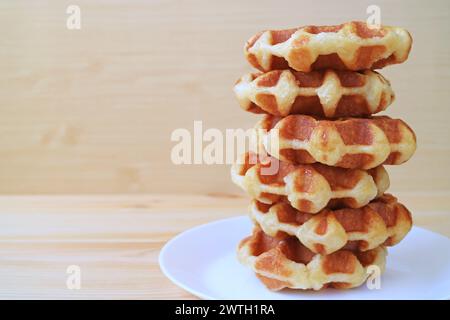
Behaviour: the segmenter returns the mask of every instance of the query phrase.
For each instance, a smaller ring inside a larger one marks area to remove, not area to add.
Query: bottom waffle
[[[265,234],[259,227],[255,227],[252,235],[242,240],[238,247],[238,257],[241,263],[252,268],[262,282],[271,290],[280,290],[284,288],[301,289],[311,289],[318,290],[325,287],[344,288],[350,288],[360,286],[371,274],[370,266],[377,266],[380,272],[384,271],[387,252],[383,246],[370,250],[362,252],[355,250],[351,243],[342,249],[328,255],[316,254],[300,243],[296,237],[280,233],[275,237],[271,237]]]

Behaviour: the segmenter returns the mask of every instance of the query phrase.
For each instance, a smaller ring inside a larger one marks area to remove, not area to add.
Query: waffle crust
[[[331,208],[339,206],[347,206],[351,208],[359,208],[367,204],[372,200],[382,195],[389,188],[389,178],[385,169],[381,166],[369,170],[349,169],[328,166],[317,163],[308,165],[296,165],[281,161],[269,156],[263,157],[248,152],[243,155],[242,159],[235,163],[230,170],[233,182],[242,188],[253,198],[267,204],[275,203],[282,200],[286,200],[295,208],[303,212],[312,213],[317,213],[326,207]],[[272,172],[269,168],[277,169]]]
[[[384,272],[387,250],[382,246],[364,252],[356,251],[350,247],[340,250],[328,255],[322,255],[314,253],[300,243],[297,238],[284,235],[276,237],[270,237],[256,227],[251,236],[242,240],[238,247],[238,257],[241,263],[252,268],[262,282],[271,290],[280,290],[284,288],[301,289],[310,289],[319,290],[325,287],[344,288],[350,288],[360,286],[370,275],[370,266],[376,266],[380,272]]]
[[[292,68],[297,71],[307,72],[327,68],[338,70],[350,70],[354,71],[366,69],[379,69],[388,65],[402,63],[408,58],[412,43],[412,39],[408,31],[402,28],[386,26],[382,26],[378,29],[371,29],[366,23],[355,21],[333,26],[307,26],[284,30],[269,30],[258,33],[248,40],[244,48],[244,53],[249,63],[256,68],[265,72],[272,70]]]
[[[278,116],[286,116],[290,114],[304,114],[330,118],[339,117],[354,117],[371,115],[384,110],[394,101],[394,94],[388,80],[375,71],[367,70],[360,72],[329,70],[314,71],[308,73],[289,70],[277,70],[264,73],[249,73],[240,78],[234,86],[234,92],[242,108],[247,111],[255,113],[266,113]]]
[[[382,164],[399,165],[409,160],[416,150],[416,136],[410,127],[400,119],[395,119],[385,116],[375,116],[368,118],[354,118],[331,120],[319,120],[311,116],[299,115],[291,115],[283,118],[272,116],[266,116],[256,125],[256,129],[263,129],[263,142],[268,153],[281,160],[293,163],[304,164],[319,162],[327,165],[348,168],[370,169]],[[267,142],[279,137],[278,148],[270,148]]]
[[[305,246],[314,253],[330,254],[352,243],[361,251],[371,250],[381,245],[390,246],[398,244],[412,228],[412,219],[411,214],[406,207],[399,203],[396,198],[386,193],[381,197],[372,201],[367,205],[359,209],[345,208],[335,210],[325,209],[314,215],[296,210],[286,202],[281,202],[273,204],[265,204],[253,199],[250,208],[250,217],[268,236],[277,236],[280,232],[295,236]]]

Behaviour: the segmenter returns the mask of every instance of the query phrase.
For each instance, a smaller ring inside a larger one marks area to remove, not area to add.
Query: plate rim
[[[158,257],[158,261],[159,267],[163,274],[174,284],[191,294],[198,298],[208,300],[218,300],[218,298],[213,297],[209,295],[203,293],[179,281],[179,280],[172,276],[164,260],[164,256],[168,254],[167,253],[171,246],[180,238],[204,228],[213,226],[214,225],[234,220],[238,220],[248,218],[248,215],[239,215],[233,217],[220,219],[204,223],[193,227],[183,231],[179,233],[166,242],[160,250]],[[413,225],[412,229],[416,229],[442,238],[448,241],[450,238],[444,235],[419,226]],[[450,300],[450,291],[447,295],[441,298],[437,298],[434,300]],[[230,300],[226,298],[222,300]]]
[[[182,283],[172,276],[168,270],[163,260],[166,253],[170,248],[170,246],[180,238],[188,234],[199,230],[209,226],[226,222],[233,220],[238,220],[247,217],[246,215],[240,215],[235,217],[225,218],[208,222],[198,225],[183,231],[179,233],[166,242],[160,251],[158,257],[158,263],[161,270],[166,277],[173,283],[184,290],[193,295],[199,298],[207,300],[216,300],[218,299],[204,294]]]

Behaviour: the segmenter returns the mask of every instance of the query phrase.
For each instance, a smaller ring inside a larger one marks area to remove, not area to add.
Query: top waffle
[[[412,39],[409,33],[402,28],[383,26],[378,29],[371,29],[365,22],[350,22],[339,25],[331,26],[307,26],[285,30],[271,30],[260,32],[247,41],[244,51],[247,59],[255,68],[264,71],[291,68],[298,71],[308,72],[312,70],[327,68],[342,70],[351,70],[376,69],[392,64],[402,63],[407,59],[412,43]]]

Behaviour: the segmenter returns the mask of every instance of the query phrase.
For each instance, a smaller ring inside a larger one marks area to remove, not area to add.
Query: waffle
[[[325,117],[334,117],[367,116],[384,110],[394,99],[394,94],[391,88],[389,81],[377,72],[366,70],[361,72],[343,71],[336,71],[331,69],[307,73],[288,70],[277,70],[264,73],[249,73],[239,79],[234,87],[234,91],[242,108],[248,111],[256,113],[267,113],[278,116],[286,116],[290,114],[304,114]]]
[[[300,242],[313,252],[323,254],[330,254],[342,248],[350,242],[354,243],[359,251],[365,251],[373,249],[381,245],[392,246],[400,242],[412,228],[412,218],[410,212],[391,195],[386,194],[381,197],[358,209],[345,208],[336,210],[325,209],[315,215],[298,211],[290,206],[288,202],[280,202],[272,205],[253,200],[250,209],[250,215],[253,221],[269,236],[276,236],[281,232],[297,237]]]
[[[271,70],[292,68],[297,71],[309,72],[313,70],[328,68],[339,70],[350,70],[377,69],[385,66],[404,62],[407,58],[412,44],[412,39],[409,33],[402,28],[383,26],[378,29],[370,29],[365,22],[349,22],[340,25],[332,26],[307,26],[285,30],[271,30],[260,32],[247,41],[244,52],[249,63],[258,69],[265,72]]]
[[[281,161],[269,156],[263,157],[258,157],[247,151],[242,159],[232,166],[231,173],[233,182],[249,193],[251,197],[264,203],[271,204],[285,199],[295,208],[303,212],[316,213],[326,207],[333,208],[340,206],[347,206],[351,208],[358,208],[367,204],[373,199],[382,195],[389,186],[389,176],[382,166],[377,167],[370,170],[348,169],[332,167],[317,163],[308,165],[295,165]],[[278,170],[271,172],[267,168],[277,168]]]
[[[267,152],[283,161],[305,164],[319,162],[327,165],[348,168],[354,168],[369,169],[384,164],[397,165],[405,162],[412,156],[416,148],[416,137],[411,128],[400,119],[392,119],[386,116],[376,116],[369,118],[359,118],[339,119],[334,121],[326,120],[318,120],[310,116],[300,115],[291,115],[284,118],[266,116],[256,125],[256,129],[265,129],[258,132],[267,132],[267,136],[263,139]],[[268,140],[279,137],[277,147],[269,148]]]
[[[359,286],[367,279],[371,272],[368,266],[377,266],[383,273],[387,251],[383,246],[363,252],[357,251],[350,247],[337,251],[329,255],[322,255],[314,253],[300,243],[297,238],[284,235],[273,237],[265,235],[257,226],[251,236],[242,240],[238,247],[238,257],[241,263],[252,268],[263,283],[271,290],[280,290],[284,288],[301,289],[310,289],[319,290],[324,287],[349,288]]]

